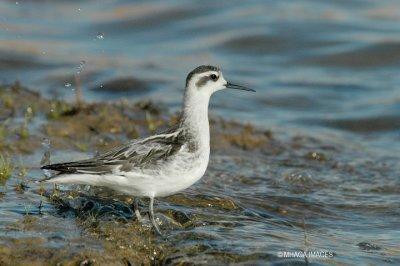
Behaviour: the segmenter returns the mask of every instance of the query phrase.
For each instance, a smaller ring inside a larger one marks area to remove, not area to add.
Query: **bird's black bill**
[[[233,84],[229,82],[227,82],[226,86],[225,84],[226,88],[241,90],[247,91],[256,92],[255,90],[239,85]]]

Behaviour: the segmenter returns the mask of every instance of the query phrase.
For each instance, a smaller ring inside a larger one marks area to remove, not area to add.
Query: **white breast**
[[[128,194],[139,196],[168,196],[185,189],[191,186],[203,176],[208,165],[209,159],[209,147],[203,147],[194,153],[189,152],[187,147],[184,146],[180,151],[164,164],[154,169],[138,169],[129,173],[124,173],[125,181],[127,181],[113,188],[115,189]]]

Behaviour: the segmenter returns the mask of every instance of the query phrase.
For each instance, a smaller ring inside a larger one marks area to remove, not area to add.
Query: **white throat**
[[[183,104],[182,125],[187,127],[195,136],[200,143],[201,146],[209,146],[210,136],[209,129],[208,110],[210,95],[205,92],[194,91],[198,88],[187,88],[185,92]]]

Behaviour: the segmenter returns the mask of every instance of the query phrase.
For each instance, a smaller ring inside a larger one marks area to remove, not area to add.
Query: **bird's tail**
[[[43,179],[38,181],[40,183],[54,183],[71,184],[92,185],[96,184],[100,181],[98,175],[88,174],[58,174],[51,177],[47,177]]]

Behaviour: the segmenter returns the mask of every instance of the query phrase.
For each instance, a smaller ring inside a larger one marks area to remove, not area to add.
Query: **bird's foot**
[[[140,213],[139,206],[139,199],[137,198],[134,199],[133,207],[135,215],[138,221],[139,221],[142,225],[144,221]]]
[[[154,229],[156,233],[160,236],[165,238],[165,237],[162,233],[155,219],[153,207],[154,201],[154,197],[150,197],[149,210],[149,217],[153,226]]]

